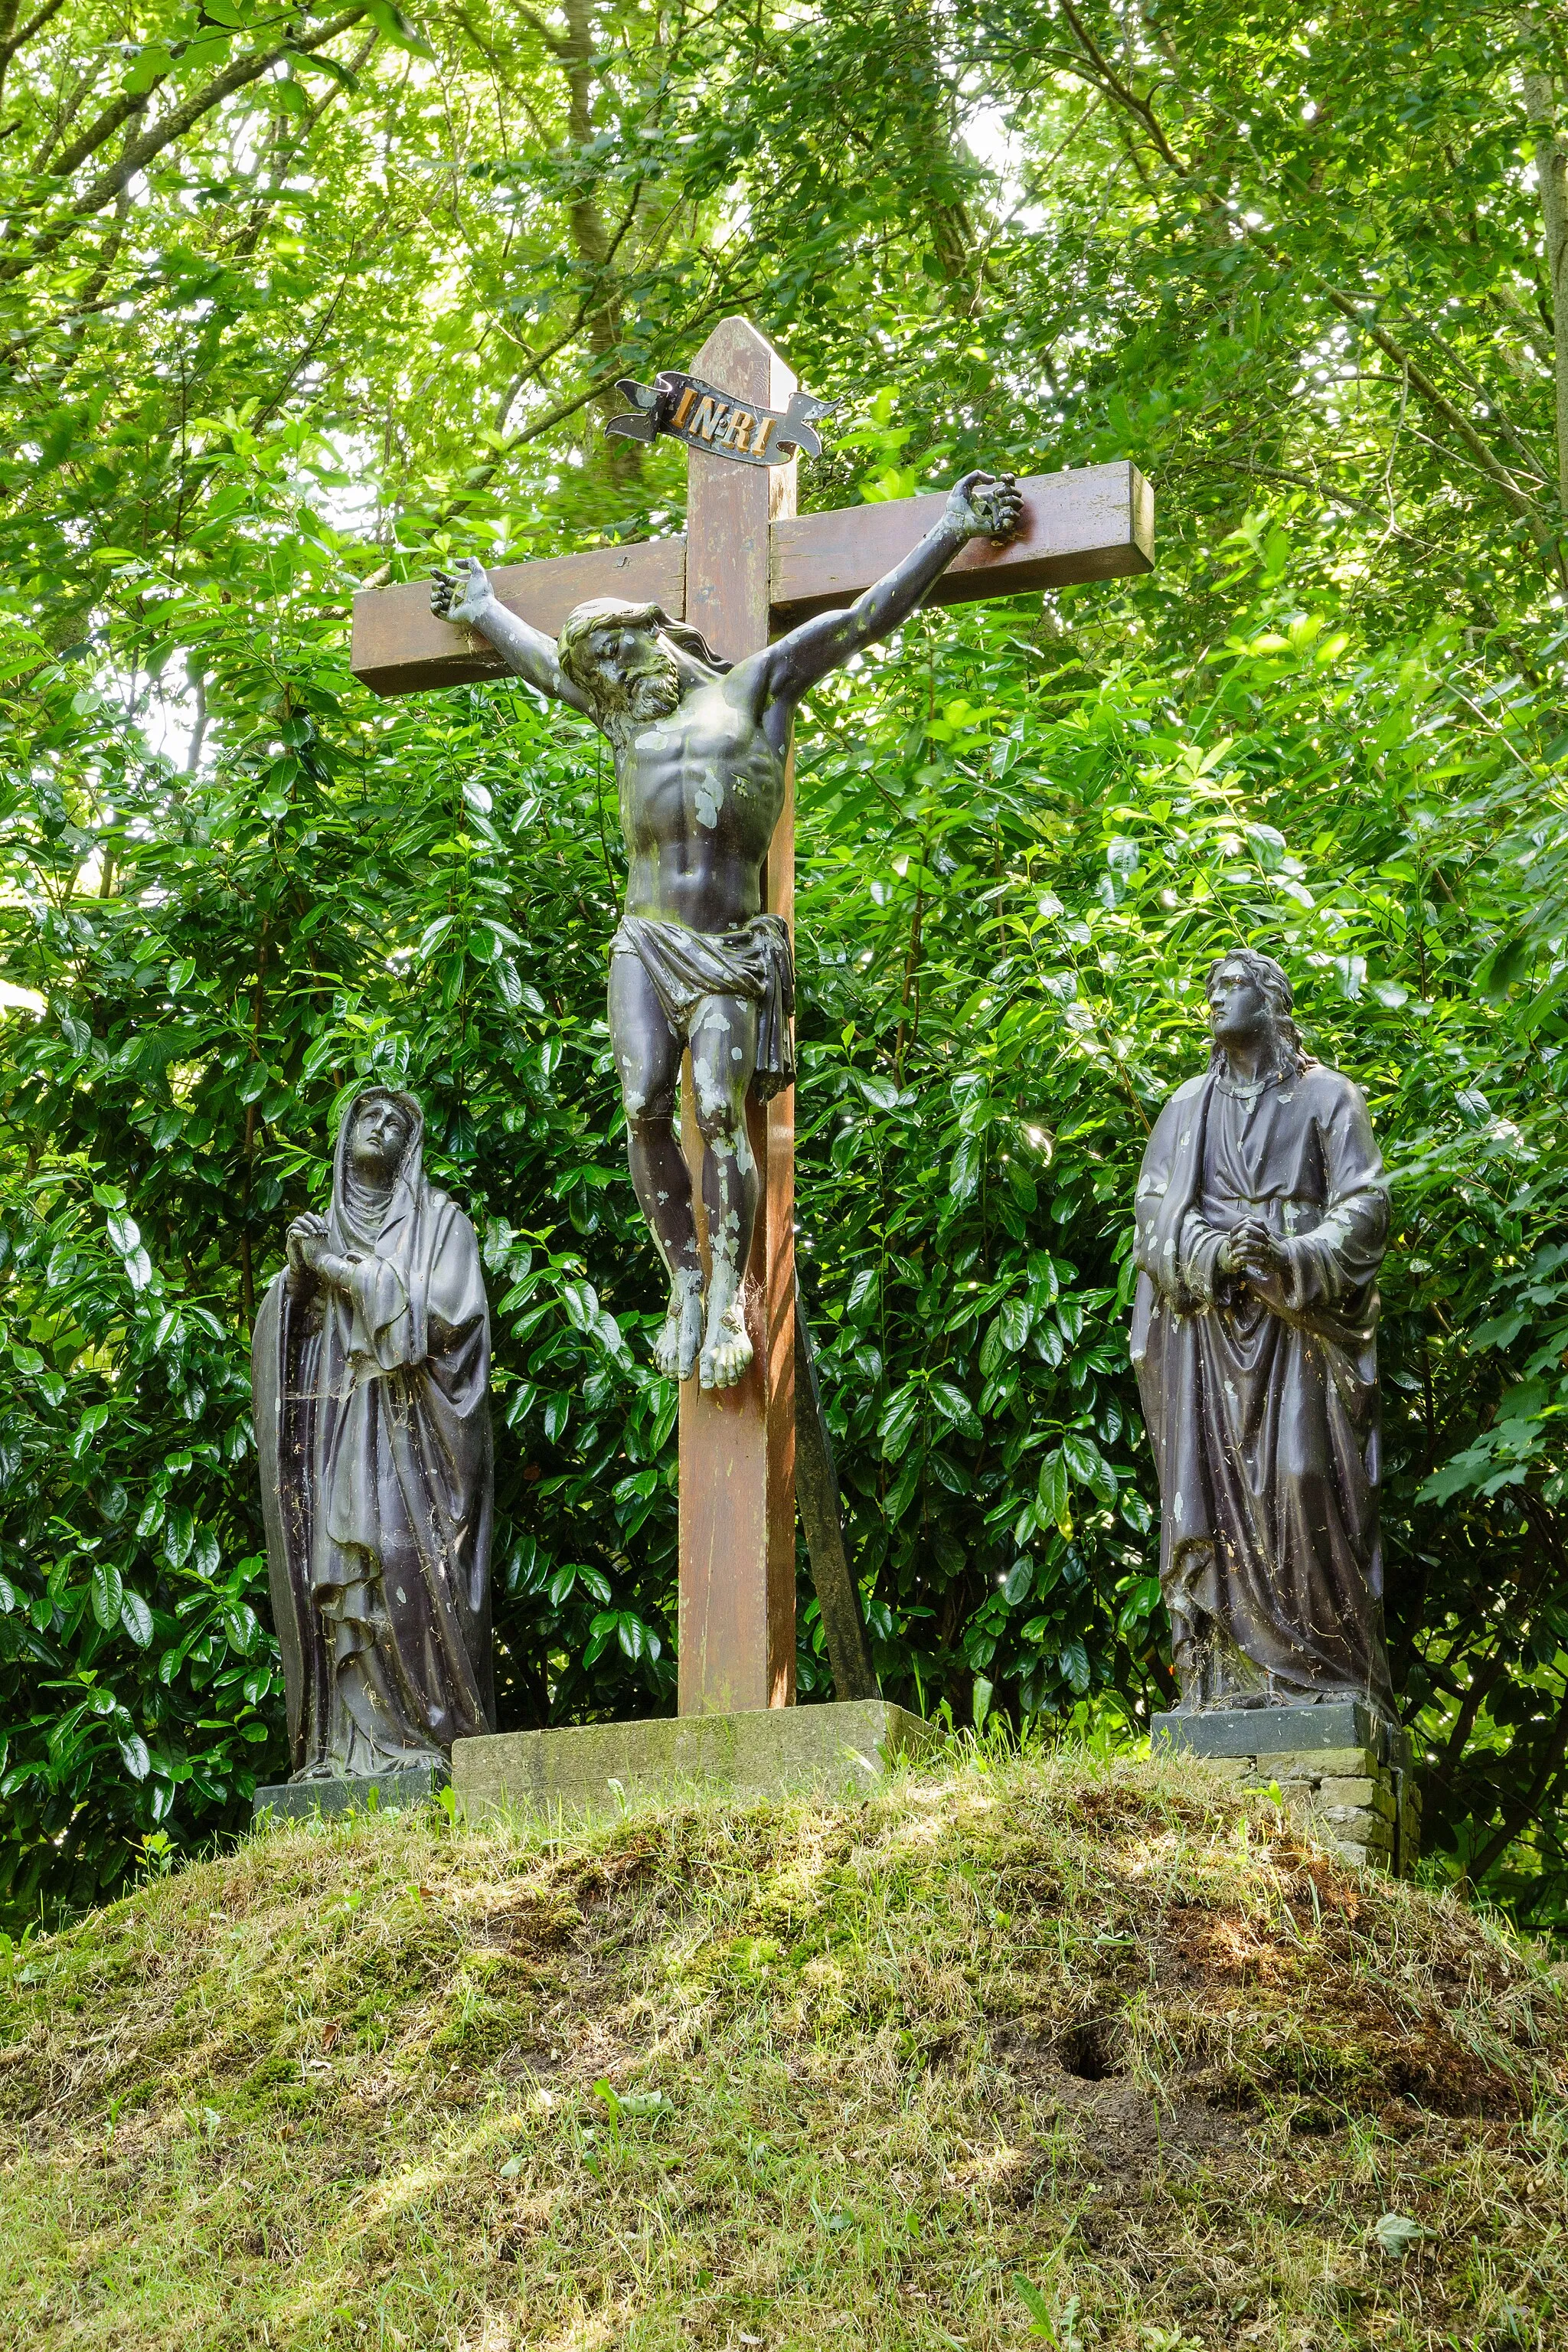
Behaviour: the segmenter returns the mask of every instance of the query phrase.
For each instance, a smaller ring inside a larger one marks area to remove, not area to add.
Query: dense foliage
[[[364,1072],[395,1073],[426,1098],[432,1166],[482,1228],[496,1327],[502,1719],[519,1725],[667,1706],[673,1685],[673,1395],[649,1367],[655,1266],[633,1207],[603,1021],[603,944],[620,883],[613,793],[592,736],[508,686],[377,705],[347,670],[347,598],[460,547],[517,555],[679,527],[681,457],[603,437],[615,375],[684,359],[727,310],[750,313],[841,411],[808,502],[900,497],[982,459],[1030,470],[1134,455],[1160,487],[1160,566],[1146,582],[931,616],[817,697],[800,742],[801,1246],[858,1559],[885,1686],[929,1709],[1144,1707],[1169,1687],[1152,1533],[1152,1480],[1125,1355],[1131,1181],[1153,1108],[1202,1052],[1195,984],[1209,956],[1244,938],[1284,958],[1312,1046],[1365,1086],[1396,1183],[1384,1344],[1389,1612],[1397,1682],[1426,1746],[1428,1836],[1438,1864],[1553,1927],[1568,1903],[1563,1216],[1563,434],[1568,383],[1547,267],[1568,234],[1552,117],[1566,61],[1527,20],[1458,4],[1279,11],[993,0],[953,13],[880,0],[725,16],[645,5],[312,8],[253,0],[1,0],[0,646],[5,971],[16,1003],[0,1030],[0,1890],[13,1920],[113,1884],[147,1837],[189,1844],[235,1823],[282,1751],[247,1419],[247,1328],[290,1214],[322,1197],[333,1109]],[[803,1581],[802,1688],[831,1687]]]

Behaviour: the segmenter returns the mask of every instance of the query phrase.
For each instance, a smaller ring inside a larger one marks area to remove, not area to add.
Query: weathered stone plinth
[[[1315,1705],[1163,1714],[1152,1718],[1152,1749],[1191,1753],[1217,1774],[1240,1786],[1278,1787],[1288,1803],[1311,1814],[1320,1833],[1348,1861],[1409,1875],[1419,1852],[1419,1797],[1413,1779],[1409,1737],[1362,1701],[1345,1700]]]
[[[331,1815],[353,1810],[395,1810],[431,1801],[451,1778],[445,1766],[433,1764],[427,1767],[411,1767],[372,1776],[339,1779],[319,1779],[257,1788],[253,1802],[256,1822],[268,1812],[276,1821],[310,1818],[317,1813]]]
[[[923,1753],[937,1744],[941,1734],[921,1718],[881,1700],[856,1700],[816,1706],[646,1720],[458,1739],[453,1747],[453,1790],[470,1821],[503,1808],[547,1815],[613,1811],[639,1798],[705,1786],[741,1795],[761,1795],[809,1787],[834,1794],[871,1788],[896,1757]]]

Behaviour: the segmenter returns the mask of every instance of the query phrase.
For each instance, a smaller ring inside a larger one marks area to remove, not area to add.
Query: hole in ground
[[[1065,2071],[1079,2079],[1093,2083],[1106,2080],[1121,2072],[1120,2036],[1115,2021],[1108,2019],[1089,2019],[1068,2028],[1057,2039],[1058,2060]]]

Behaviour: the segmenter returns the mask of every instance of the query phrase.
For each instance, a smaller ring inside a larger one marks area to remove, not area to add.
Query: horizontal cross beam
[[[1025,523],[1005,548],[973,541],[938,581],[928,602],[951,604],[1145,572],[1152,563],[1153,492],[1135,465],[1119,462],[1021,479]],[[771,612],[775,631],[823,609],[850,603],[907,554],[939,518],[945,493],[820,511],[774,521],[771,529]],[[501,661],[481,639],[431,614],[427,581],[360,593],[354,600],[352,663],[354,674],[381,696],[393,696],[472,682],[504,674]],[[675,537],[616,545],[496,569],[490,576],[500,602],[552,638],[574,606],[593,596],[614,595],[660,604],[672,619],[686,618],[685,541]]]

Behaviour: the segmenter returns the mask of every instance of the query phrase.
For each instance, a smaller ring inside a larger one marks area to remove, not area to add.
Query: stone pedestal
[[[1419,1798],[1413,1778],[1409,1736],[1363,1702],[1348,1700],[1312,1705],[1163,1714],[1152,1718],[1152,1751],[1190,1753],[1228,1781],[1255,1788],[1277,1784],[1288,1803],[1313,1815],[1315,1827],[1345,1860],[1408,1876],[1419,1853]]]
[[[257,1788],[253,1801],[253,1818],[259,1823],[266,1813],[275,1821],[308,1819],[318,1813],[328,1815],[352,1811],[393,1810],[431,1801],[447,1784],[450,1776],[444,1765],[433,1764],[426,1767],[412,1767],[365,1777],[313,1780]]]
[[[452,1749],[453,1790],[470,1821],[503,1808],[545,1815],[614,1812],[630,1800],[707,1786],[746,1797],[809,1787],[834,1795],[869,1789],[897,1756],[922,1754],[938,1744],[941,1735],[923,1720],[882,1699],[655,1719],[458,1739]]]

